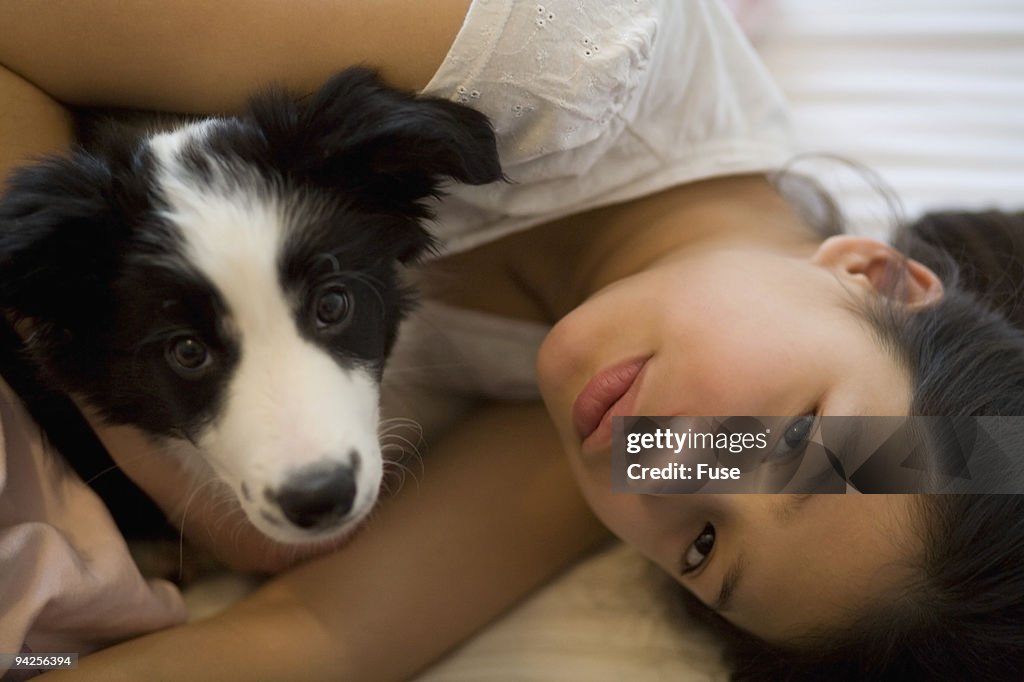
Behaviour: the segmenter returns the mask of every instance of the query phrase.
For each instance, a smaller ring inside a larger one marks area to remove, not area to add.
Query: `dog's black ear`
[[[266,93],[251,101],[251,117],[264,134],[276,159],[289,169],[315,178],[323,183],[358,190],[360,198],[391,206],[439,194],[441,183],[448,179],[467,184],[485,184],[502,178],[494,134],[487,117],[471,108],[438,98],[417,96],[386,86],[372,70],[356,67],[339,73],[308,99],[297,102],[283,92]]]
[[[15,170],[0,200],[0,308],[7,318],[30,317],[52,321],[71,318],[83,313],[76,302],[102,281],[104,269],[110,267],[114,256],[110,242],[113,234],[123,223],[115,217],[110,198],[114,179],[108,162],[82,152],[77,152],[68,157],[52,157]]]

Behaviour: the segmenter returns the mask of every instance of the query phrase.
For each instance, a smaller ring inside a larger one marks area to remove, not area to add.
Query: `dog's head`
[[[416,97],[390,89],[365,69],[342,72],[303,103],[279,92],[257,97],[244,117],[206,120],[131,141],[114,135],[102,150],[80,151],[17,171],[0,205],[0,309],[8,323],[29,331],[25,349],[50,383],[82,401],[107,422],[133,425],[157,438],[192,442],[203,463],[232,488],[251,521],[269,536],[288,542],[316,541],[350,528],[369,511],[376,499],[383,469],[378,437],[378,383],[410,296],[399,281],[398,266],[423,254],[433,242],[421,223],[430,216],[424,200],[439,193],[445,180],[481,185],[501,178],[493,134],[484,115],[447,101]]]

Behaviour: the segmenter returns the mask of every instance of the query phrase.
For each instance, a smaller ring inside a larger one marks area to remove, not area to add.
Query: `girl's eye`
[[[787,427],[782,437],[776,446],[775,455],[784,455],[791,454],[802,449],[809,440],[814,431],[816,419],[815,415],[806,415],[794,421]]]
[[[313,308],[314,315],[317,327],[321,329],[337,325],[345,321],[350,316],[352,307],[350,294],[344,287],[334,284],[322,289],[317,293]]]
[[[206,346],[194,335],[183,335],[173,338],[167,347],[166,356],[168,361],[172,368],[182,377],[192,379],[200,377],[212,362],[210,354]]]
[[[711,523],[707,523],[699,536],[690,546],[687,550],[683,558],[682,573],[688,573],[694,571],[702,565],[712,550],[715,542],[715,528]]]

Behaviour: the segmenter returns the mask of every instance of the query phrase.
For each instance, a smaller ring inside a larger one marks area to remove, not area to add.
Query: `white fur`
[[[325,350],[303,338],[296,327],[293,308],[281,286],[276,262],[289,230],[302,211],[293,206],[285,208],[276,190],[258,178],[244,178],[214,166],[213,182],[199,184],[178,161],[181,146],[204,136],[215,122],[204,122],[182,130],[153,137],[150,144],[158,163],[157,184],[168,207],[163,215],[182,232],[185,242],[185,258],[214,284],[229,310],[229,319],[222,321],[240,345],[241,357],[229,385],[223,410],[197,441],[212,467],[234,491],[249,519],[267,535],[288,542],[323,539],[289,525],[276,506],[265,498],[264,490],[277,490],[291,472],[311,464],[329,461],[349,465],[351,451],[359,452],[356,500],[343,528],[353,526],[374,504],[383,471],[377,433],[379,387],[375,377],[365,369],[342,369]],[[278,519],[279,525],[270,524],[263,515]],[[242,493],[243,482],[250,493],[248,501]]]

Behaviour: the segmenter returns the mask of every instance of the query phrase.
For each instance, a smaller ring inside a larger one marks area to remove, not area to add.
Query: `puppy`
[[[99,135],[90,146],[16,171],[0,204],[0,372],[24,400],[55,446],[83,478],[107,484],[107,456],[80,417],[72,399],[107,423],[138,427],[165,451],[181,451],[201,480],[217,476],[232,492],[253,525],[278,542],[301,543],[326,540],[353,528],[375,504],[384,466],[377,433],[380,374],[412,295],[400,282],[399,269],[431,249],[426,200],[441,193],[444,181],[485,184],[501,178],[493,132],[484,115],[441,99],[414,96],[388,88],[369,70],[345,70],[304,102],[278,91],[257,96],[242,116],[196,120],[167,131],[131,134],[115,127]],[[141,499],[122,500],[121,528],[140,518]]]

